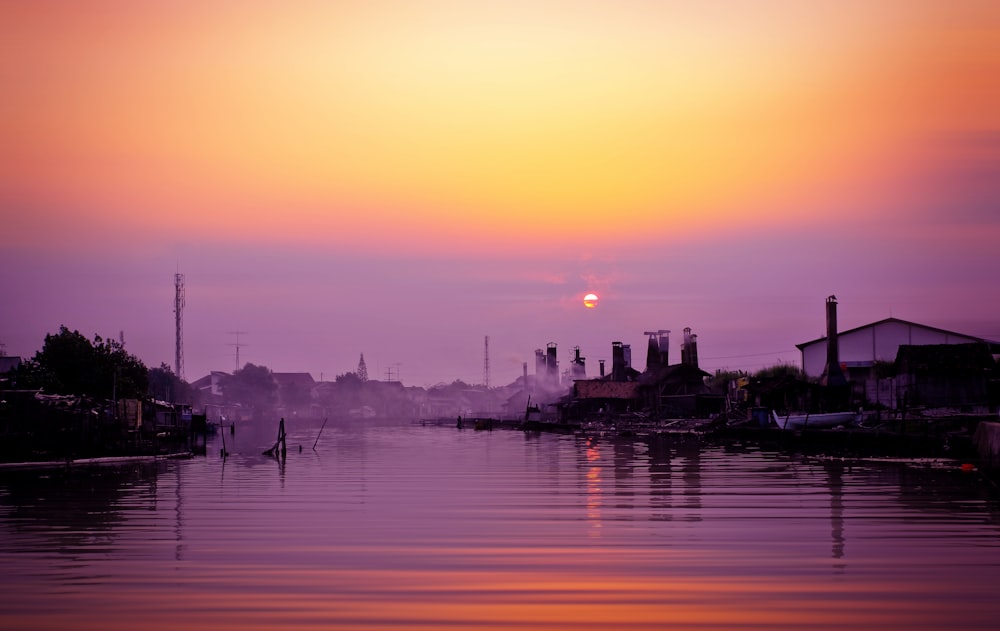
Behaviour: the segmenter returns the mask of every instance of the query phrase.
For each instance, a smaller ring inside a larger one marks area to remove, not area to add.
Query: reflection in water
[[[830,515],[832,546],[832,559],[839,560],[844,558],[845,541],[844,536],[844,525],[843,482],[842,477],[843,465],[832,463],[826,463],[822,466],[827,475],[827,484],[830,494]],[[834,563],[835,570],[841,572],[847,567],[844,562]]]
[[[598,537],[602,526],[601,506],[602,500],[601,476],[600,451],[595,440],[587,440],[585,455],[587,468],[586,477],[587,518],[590,522],[592,529],[589,533],[591,537]]]
[[[660,628],[825,628],[992,629],[1000,609],[992,595],[1000,561],[995,495],[974,478],[956,473],[803,460],[744,446],[702,447],[666,437],[588,440],[574,437],[400,426],[328,425],[315,452],[310,449],[319,426],[288,424],[289,452],[284,466],[260,455],[273,439],[270,427],[257,445],[248,431],[231,438],[230,455],[129,467],[0,473],[0,628],[136,629],[217,628],[221,629]]]

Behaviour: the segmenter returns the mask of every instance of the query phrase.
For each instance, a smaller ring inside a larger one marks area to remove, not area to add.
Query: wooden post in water
[[[222,455],[223,459],[225,459],[227,455],[225,439],[225,432],[224,427],[220,434],[222,437],[222,443],[223,443],[221,455]]]
[[[315,452],[316,446],[316,445],[328,420],[328,417],[324,419],[324,423],[322,425],[314,442],[313,449]]]
[[[279,422],[278,435],[275,445],[270,449],[264,452],[263,455],[274,456],[283,458],[287,454],[286,441],[286,437],[283,416]]]
[[[281,456],[284,458],[287,452],[286,445],[286,436],[284,424],[284,420],[282,417],[279,422],[279,426],[278,441],[281,447]]]

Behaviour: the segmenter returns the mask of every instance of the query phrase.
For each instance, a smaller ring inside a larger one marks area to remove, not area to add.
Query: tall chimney
[[[691,340],[692,336],[690,327],[683,328],[683,341],[681,345],[681,364],[687,365],[691,363]]]
[[[651,372],[661,364],[661,354],[656,332],[647,331],[646,334],[649,335],[647,348],[646,369],[647,372]]]
[[[605,376],[605,360],[603,359],[599,359],[599,376],[602,378],[606,377]]]
[[[658,343],[660,354],[660,361],[661,365],[665,366],[669,365],[668,358],[669,360],[669,338],[670,330],[658,330],[659,338]]]
[[[839,350],[837,316],[837,298],[832,294],[826,300],[827,351],[827,362],[820,380],[822,384],[828,386],[842,386],[847,384],[846,379],[841,369],[839,357]]]
[[[547,379],[550,386],[558,386],[559,380],[557,352],[557,345],[553,342],[549,342],[547,345],[547,357],[546,361],[547,375]]]
[[[571,367],[571,371],[572,379],[577,380],[581,380],[586,378],[585,359],[581,356],[581,352],[579,346],[574,347],[574,358]]]
[[[611,377],[613,381],[624,381],[625,367],[625,362],[622,342],[618,341],[612,343],[612,364]]]

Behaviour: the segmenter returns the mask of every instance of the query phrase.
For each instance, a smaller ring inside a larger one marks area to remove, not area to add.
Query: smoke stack
[[[525,362],[522,362],[523,382],[524,385],[527,386],[528,380],[528,364],[525,360]]]
[[[659,330],[658,332],[659,336],[658,343],[660,355],[660,362],[664,367],[669,365],[668,358],[669,360],[669,338],[670,330]]]
[[[581,380],[586,378],[585,358],[581,357],[579,346],[574,347],[574,358],[571,367],[571,375],[573,380]]]
[[[612,368],[611,377],[613,381],[624,381],[625,365],[624,351],[622,342],[612,342]]]
[[[547,346],[547,354],[546,363],[548,383],[553,386],[558,384],[559,380],[557,354],[557,344],[551,341]]]
[[[690,364],[691,329],[690,327],[683,328],[683,340],[681,346],[681,364],[685,365]]]
[[[599,359],[599,376],[602,378],[606,377],[605,376],[605,360],[603,359]]]
[[[832,294],[826,300],[827,351],[827,362],[820,380],[822,384],[828,386],[842,386],[847,384],[846,379],[840,367],[837,316],[837,298]]]
[[[645,332],[649,336],[647,350],[646,371],[651,372],[657,368],[661,362],[661,356],[658,338],[657,340],[655,332]]]

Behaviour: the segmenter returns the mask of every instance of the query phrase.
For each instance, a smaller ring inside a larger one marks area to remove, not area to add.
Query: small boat
[[[810,428],[832,428],[853,422],[860,423],[862,416],[862,412],[841,412],[809,414],[788,414],[781,417],[772,409],[772,415],[777,426],[781,429],[792,430]]]

